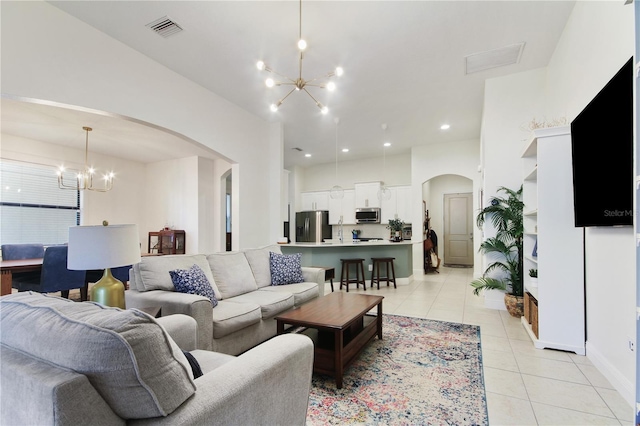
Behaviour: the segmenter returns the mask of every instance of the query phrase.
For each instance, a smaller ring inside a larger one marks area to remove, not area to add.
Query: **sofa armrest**
[[[313,365],[313,343],[307,336],[294,334],[277,336],[252,349],[195,380],[197,392],[167,417],[138,420],[129,420],[128,424],[169,425],[181,424],[200,425],[215,423],[225,425],[305,425]]]
[[[305,282],[314,282],[318,284],[319,296],[323,296],[325,288],[325,269],[321,268],[311,267],[302,267],[302,272]]]
[[[162,316],[166,316],[174,314],[184,314],[194,318],[197,323],[197,349],[212,350],[213,326],[212,305],[208,298],[201,296],[177,292],[161,290],[156,290],[141,292],[131,289],[125,291],[125,299],[127,308],[137,308],[157,306],[162,307]]]
[[[194,318],[183,314],[175,314],[158,318],[155,320],[162,326],[181,349],[185,351],[191,351],[197,349],[197,323]]]

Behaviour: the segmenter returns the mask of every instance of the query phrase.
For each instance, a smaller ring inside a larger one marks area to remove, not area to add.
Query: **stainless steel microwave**
[[[380,223],[380,208],[357,208],[355,213],[356,223],[361,224],[373,224]]]

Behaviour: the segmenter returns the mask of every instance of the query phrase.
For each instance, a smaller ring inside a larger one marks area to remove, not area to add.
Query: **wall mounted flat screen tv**
[[[633,164],[633,62],[631,58],[571,123],[575,227],[605,226],[624,226],[633,224],[633,185],[634,181]]]

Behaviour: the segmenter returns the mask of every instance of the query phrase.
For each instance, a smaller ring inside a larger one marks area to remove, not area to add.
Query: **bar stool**
[[[356,283],[356,288],[358,288],[361,283],[365,292],[366,290],[365,276],[363,263],[365,259],[359,258],[352,258],[350,259],[340,259],[342,265],[340,285],[340,289],[342,289],[343,285],[346,287],[346,291],[349,292],[349,283]],[[355,266],[356,277],[351,279],[349,276],[350,268],[351,264]]]
[[[372,258],[373,265],[371,279],[371,286],[372,288],[375,280],[377,285],[377,289],[380,289],[380,281],[386,281],[388,287],[390,282],[393,282],[395,288],[397,288],[396,284],[394,264],[394,257],[382,257],[378,258]],[[380,265],[382,264],[386,265],[386,276],[380,276]]]

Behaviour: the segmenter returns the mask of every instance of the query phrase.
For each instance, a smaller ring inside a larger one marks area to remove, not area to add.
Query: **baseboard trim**
[[[635,385],[612,364],[608,360],[595,346],[587,342],[586,345],[586,353],[587,357],[593,364],[605,377],[614,387],[627,402],[631,408],[635,407]]]

